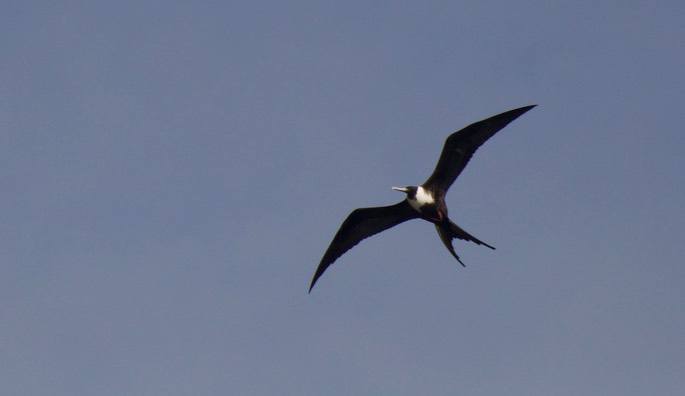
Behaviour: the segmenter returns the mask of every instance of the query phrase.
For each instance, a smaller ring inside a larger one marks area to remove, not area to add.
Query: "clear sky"
[[[668,395],[685,394],[685,110],[685,2],[638,2],[493,2],[177,2],[171,1],[59,2],[22,1],[4,5],[0,18],[0,395],[27,395]],[[540,105],[511,124],[480,149],[447,195],[451,218],[497,251],[456,240],[455,248],[468,267],[463,268],[445,251],[432,225],[414,220],[363,242],[331,266],[309,295],[306,291],[317,264],[343,219],[355,207],[392,205],[404,197],[389,187],[420,184],[431,173],[446,136],[472,122],[528,103]]]

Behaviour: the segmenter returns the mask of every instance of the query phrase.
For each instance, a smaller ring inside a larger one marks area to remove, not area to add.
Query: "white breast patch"
[[[416,200],[408,200],[411,206],[418,210],[423,206],[429,204],[433,204],[435,201],[432,195],[426,190],[419,186],[416,193]]]

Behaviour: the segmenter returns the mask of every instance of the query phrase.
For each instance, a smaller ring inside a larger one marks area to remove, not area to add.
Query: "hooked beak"
[[[409,189],[405,187],[391,187],[392,190],[398,191],[406,193],[410,192],[409,191]]]

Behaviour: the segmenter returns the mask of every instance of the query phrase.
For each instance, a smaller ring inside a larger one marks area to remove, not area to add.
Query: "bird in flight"
[[[310,285],[309,293],[327,268],[341,256],[364,239],[374,235],[411,219],[420,218],[434,224],[440,238],[449,252],[461,265],[465,266],[453,248],[451,241],[455,238],[476,243],[494,250],[494,247],[474,237],[449,219],[445,199],[447,191],[465,167],[477,149],[491,137],[511,122],[537,105],[531,105],[508,111],[474,123],[452,134],[447,138],[435,169],[429,178],[421,186],[392,187],[392,189],[406,194],[406,199],[397,204],[383,207],[360,208],[352,211],[342,224],[320,261]]]

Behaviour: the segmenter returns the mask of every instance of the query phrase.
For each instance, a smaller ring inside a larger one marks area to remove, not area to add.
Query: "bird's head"
[[[391,187],[392,190],[403,192],[407,194],[408,198],[413,199],[415,199],[418,187],[414,186],[409,186],[405,187]]]

